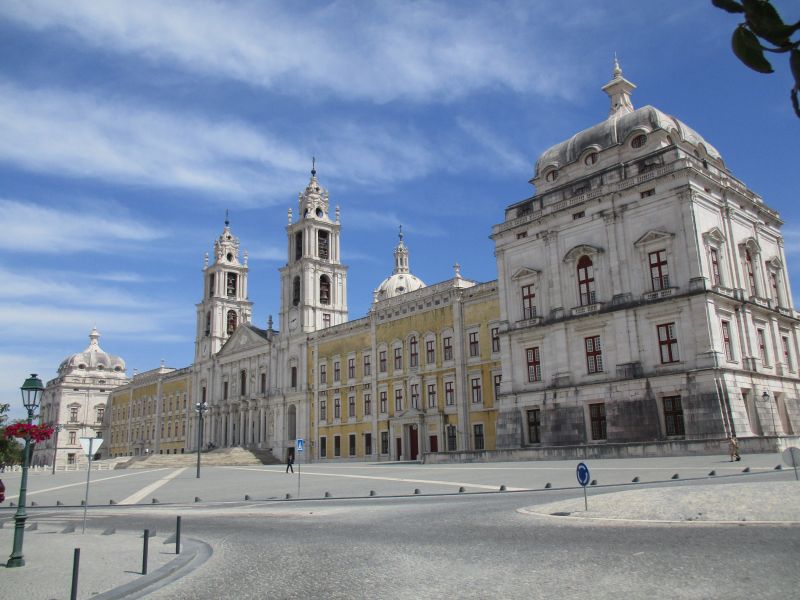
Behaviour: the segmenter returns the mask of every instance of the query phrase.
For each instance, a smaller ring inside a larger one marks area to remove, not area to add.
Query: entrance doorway
[[[418,460],[419,454],[418,429],[417,425],[413,425],[409,428],[410,456],[410,460]]]
[[[396,437],[396,460],[402,460],[402,438],[398,437],[397,439]]]
[[[429,444],[430,452],[435,453],[439,452],[438,451],[438,436],[436,435],[433,435],[429,436]]]

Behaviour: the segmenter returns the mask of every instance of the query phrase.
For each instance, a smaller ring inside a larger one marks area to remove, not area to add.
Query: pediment
[[[581,244],[574,247],[565,255],[564,260],[565,262],[572,261],[577,261],[581,256],[586,255],[591,256],[601,254],[604,249],[587,244]]]
[[[530,267],[521,267],[514,272],[511,276],[511,280],[519,280],[525,278],[532,277],[537,278],[541,275],[541,271]]]
[[[783,264],[781,260],[778,256],[775,256],[766,261],[766,264],[771,268],[777,270],[782,270]]]
[[[650,230],[633,243],[637,246],[642,246],[660,242],[661,243],[670,241],[674,238],[674,234],[658,230]]]
[[[247,323],[239,326],[223,345],[216,356],[225,356],[234,354],[242,351],[264,346],[266,341],[263,337],[251,329]]]
[[[718,227],[714,227],[708,231],[703,234],[703,237],[706,242],[712,242],[717,244],[721,244],[725,242],[725,237],[722,232]]]

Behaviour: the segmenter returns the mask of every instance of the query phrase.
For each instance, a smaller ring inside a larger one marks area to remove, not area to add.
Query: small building
[[[54,455],[56,468],[84,464],[88,461],[80,444],[80,438],[102,436],[102,427],[109,395],[114,389],[128,381],[124,359],[101,350],[98,342],[100,334],[94,327],[89,335],[90,345],[83,351],[69,356],[59,365],[57,377],[47,382],[42,398],[40,417],[42,422],[60,428],[49,441],[36,444],[33,455],[33,465],[53,465]]]

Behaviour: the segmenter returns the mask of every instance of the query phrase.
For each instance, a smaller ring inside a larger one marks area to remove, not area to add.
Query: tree
[[[713,5],[730,13],[743,14],[745,20],[734,30],[732,38],[732,48],[735,55],[748,67],[758,72],[767,74],[775,72],[771,64],[765,56],[765,52],[784,54],[789,54],[790,69],[795,82],[790,94],[791,103],[798,118],[800,118],[800,56],[800,39],[791,40],[800,30],[800,20],[793,24],[787,25],[769,0],[711,0]]]
[[[6,403],[0,403],[0,464],[5,465],[11,465],[21,463],[23,451],[19,443],[14,438],[6,437],[5,432],[5,426],[10,408],[10,405]]]

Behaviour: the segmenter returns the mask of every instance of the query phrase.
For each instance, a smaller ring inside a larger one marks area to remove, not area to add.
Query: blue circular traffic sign
[[[590,472],[588,466],[582,462],[577,465],[576,473],[578,482],[581,486],[586,487],[590,480]]]

